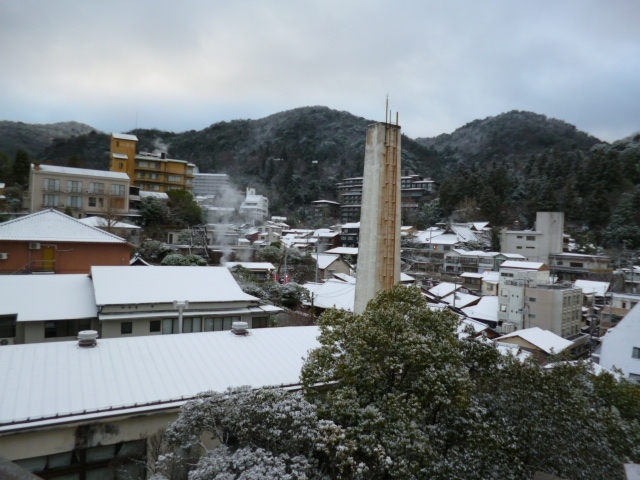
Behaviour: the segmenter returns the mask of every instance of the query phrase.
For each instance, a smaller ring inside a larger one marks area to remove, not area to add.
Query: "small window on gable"
[[[640,359],[640,348],[638,347],[633,347],[632,352],[632,358]]]
[[[131,334],[132,332],[132,322],[121,322],[121,334]]]

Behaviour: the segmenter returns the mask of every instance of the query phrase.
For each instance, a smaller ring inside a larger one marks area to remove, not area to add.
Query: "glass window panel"
[[[192,332],[201,332],[202,330],[202,321],[201,317],[194,317],[190,320],[192,320]]]
[[[86,480],[113,480],[115,477],[113,468],[109,467],[103,467],[101,468],[93,469],[86,472],[86,477],[85,475]]]
[[[223,318],[219,317],[221,318],[215,318],[214,321],[214,331],[219,331],[223,330]]]
[[[210,317],[206,317],[205,320],[204,327],[204,331],[213,331],[214,327],[214,319]]]
[[[44,469],[47,463],[47,456],[39,456],[41,457],[36,457],[25,459],[19,460],[15,460],[14,463],[31,472],[38,472]]]
[[[223,320],[223,330],[230,330],[232,326],[233,318],[235,317],[224,317]]]
[[[162,333],[165,334],[169,334],[173,333],[172,329],[173,321],[172,319],[163,319],[162,322]]]
[[[118,454],[119,457],[125,456],[129,457],[143,454],[145,451],[146,444],[145,440],[136,441],[126,442],[122,444]]]
[[[184,318],[183,321],[183,333],[190,333],[193,331],[192,326],[192,319],[190,318]]]
[[[94,447],[86,449],[86,462],[94,462],[109,459],[115,456],[115,444],[110,445]]]
[[[48,458],[48,468],[55,468],[65,466],[69,466],[71,462],[72,454],[73,452],[70,451],[65,453],[49,455]]]

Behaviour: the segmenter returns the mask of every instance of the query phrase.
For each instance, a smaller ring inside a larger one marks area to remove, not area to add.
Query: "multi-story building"
[[[127,173],[133,185],[145,191],[165,192],[174,188],[192,190],[196,165],[186,161],[167,158],[166,153],[159,154],[142,152],[137,153],[138,138],[134,135],[113,133],[111,139],[110,171],[114,172]]]
[[[502,324],[506,324],[513,325],[517,329],[525,328],[525,290],[528,285],[538,285],[549,284],[549,269],[547,265],[537,262],[527,262],[505,261],[500,267],[500,275],[498,287],[499,295],[499,304],[498,321]]]
[[[200,196],[216,195],[230,187],[230,182],[229,175],[225,174],[199,173],[195,173],[193,180],[193,194]]]
[[[358,247],[359,243],[360,222],[356,222],[354,223],[348,223],[344,224],[341,228],[340,241],[342,247]]]
[[[401,178],[401,209],[403,213],[410,211],[414,211],[418,208],[419,202],[434,195],[437,191],[437,185],[435,181],[423,178],[418,175],[406,172]],[[341,214],[341,223],[358,222],[360,219],[360,212],[362,199],[363,177],[353,177],[344,179],[337,185]]]
[[[328,200],[318,200],[312,202],[312,210],[313,220],[319,222],[324,222],[331,221],[340,217],[341,213],[340,208],[340,203]]]
[[[537,327],[550,331],[562,337],[567,338],[580,333],[583,301],[583,293],[581,289],[564,284],[536,284],[527,286],[525,290],[524,308],[526,328]]]
[[[572,253],[549,253],[549,265],[552,272],[564,279],[584,278],[593,275],[610,275],[614,272],[611,266],[611,260],[608,256],[584,254]]]
[[[262,220],[268,218],[268,213],[269,203],[267,197],[260,195],[256,195],[254,188],[247,188],[246,193],[246,197],[239,209],[239,213],[251,219],[263,221]]]
[[[94,215],[119,215],[127,213],[129,208],[129,188],[130,180],[126,173],[74,168],[48,165],[32,165],[30,173],[29,208],[30,213],[52,208],[70,213],[76,218],[81,218]]]
[[[507,253],[515,253],[523,255],[528,261],[535,262],[541,262],[549,265],[550,261],[549,257],[552,253],[557,254],[563,252],[563,244],[564,212],[537,212],[535,226],[535,230],[503,230],[501,236],[501,251]]]

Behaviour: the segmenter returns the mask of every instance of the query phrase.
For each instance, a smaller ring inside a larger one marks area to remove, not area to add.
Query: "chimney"
[[[248,327],[248,323],[246,322],[241,321],[237,321],[232,323],[232,327],[231,332],[235,334],[235,335],[242,336],[247,335],[249,334]]]

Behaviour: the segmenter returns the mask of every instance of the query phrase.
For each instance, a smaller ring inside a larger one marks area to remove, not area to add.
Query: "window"
[[[632,352],[632,358],[640,359],[640,348],[638,347],[633,347]]]
[[[182,181],[182,177],[178,175],[169,175],[168,174],[167,179],[168,182],[179,183]]]
[[[570,262],[570,267],[579,268],[583,268],[583,265],[585,265],[581,262]]]
[[[121,322],[121,334],[131,334],[132,332],[132,322]]]
[[[640,375],[638,374],[629,373],[629,379],[630,381],[639,385],[640,385]]]
[[[232,323],[241,320],[241,316],[233,316],[231,317],[206,317],[204,324],[204,331],[214,331],[231,330]]]
[[[518,235],[517,238],[517,239],[521,239],[524,237],[522,235]]]
[[[112,184],[111,187],[110,191],[111,195],[118,196],[124,196],[124,191],[125,187],[124,185],[116,184]]]
[[[45,330],[44,334],[45,338],[67,337],[76,336],[79,331],[91,329],[91,319],[84,319],[82,320],[50,321],[45,321]]]
[[[46,193],[43,197],[43,205],[46,206],[51,207],[55,207],[59,206],[60,202],[60,198],[59,195],[47,194]]]
[[[121,162],[119,164],[119,169],[123,169],[124,168],[124,164],[125,163]]]
[[[507,305],[500,305],[500,312],[507,312]]]
[[[528,246],[525,248],[530,249],[534,249],[536,248],[532,246]]]
[[[44,186],[45,190],[50,191],[60,191],[60,180],[58,179],[50,179],[48,178],[44,180]]]
[[[160,332],[161,330],[161,321],[159,320],[151,320],[150,323],[150,327],[149,331],[152,332]]]
[[[535,239],[535,236],[526,236],[526,240],[529,241],[535,241],[536,237]]]
[[[516,246],[516,249],[522,249],[522,246]]]
[[[195,317],[191,318],[183,318],[183,333],[187,333],[200,332],[202,331],[202,321],[201,317]]]
[[[252,322],[252,328],[267,328],[268,326],[268,318],[267,316],[264,316],[260,317],[253,317]]]
[[[89,207],[96,207],[97,203],[97,201],[96,197],[89,197],[88,201]]]
[[[67,180],[67,192],[76,193],[81,193],[82,191],[82,182],[80,181],[73,181],[69,180],[68,182]]]
[[[67,199],[67,206],[73,208],[82,208],[82,197],[78,196],[68,196]]]
[[[535,319],[536,317],[536,315],[534,314],[529,314],[529,318],[531,319]]]
[[[179,328],[178,319],[176,318],[174,319],[163,319],[162,322],[162,334],[171,334],[178,333],[178,326]]]
[[[491,284],[487,284],[487,291],[492,291],[494,290],[494,286]]]
[[[534,297],[529,297],[529,302],[536,302],[536,298]]]
[[[89,193],[92,193],[100,195],[104,194],[104,183],[96,182],[91,182],[89,185]]]
[[[5,316],[0,316],[0,338],[12,338],[16,336],[16,325],[17,315],[7,315]]]

